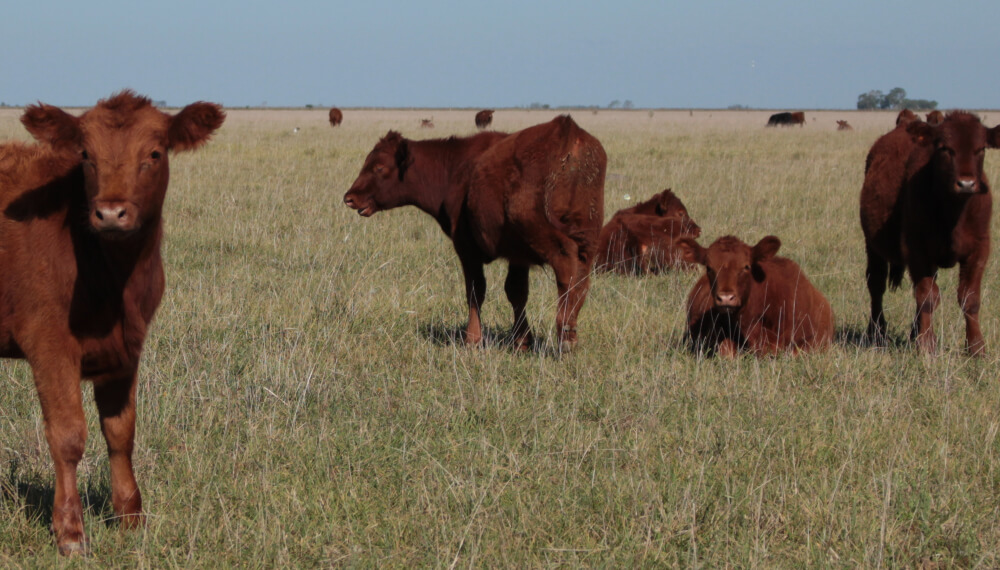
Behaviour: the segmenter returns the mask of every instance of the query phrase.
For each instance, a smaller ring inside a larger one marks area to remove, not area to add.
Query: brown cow
[[[602,229],[599,240],[598,251],[595,267],[597,271],[613,271],[626,274],[657,272],[672,266],[681,266],[673,246],[673,240],[683,235],[696,237],[700,236],[700,227],[690,218],[684,205],[671,189],[666,189],[647,200],[618,211]]]
[[[684,262],[674,243],[677,238],[683,236],[698,237],[701,229],[690,218],[677,216],[663,217],[639,214],[618,213],[604,227],[601,232],[595,264],[595,271],[609,271],[629,275],[656,273],[673,268],[690,268],[695,266]]]
[[[839,131],[853,131],[853,127],[845,120],[836,120],[838,126],[837,129]]]
[[[487,128],[491,125],[493,118],[494,110],[482,110],[477,112],[475,116],[475,124],[478,129],[483,129]]]
[[[423,128],[434,128],[435,126],[433,121],[433,117],[429,118],[425,118],[421,119],[420,127]]]
[[[81,393],[81,378],[92,380],[95,400],[110,458],[112,503],[117,518],[127,527],[142,525],[141,499],[132,467],[137,371],[143,342],[165,287],[161,257],[162,209],[168,182],[168,152],[192,150],[204,143],[226,118],[219,105],[194,102],[172,117],[156,109],[149,99],[124,90],[77,117],[52,106],[40,104],[27,107],[21,121],[41,145],[0,144],[0,357],[23,358],[30,362],[43,413],[45,432],[56,473],[52,527],[61,554],[85,553],[87,544],[75,472],[83,453],[87,432]]]
[[[908,109],[904,108],[898,113],[896,121],[896,125],[906,124],[913,121],[918,120],[918,118],[916,114]]]
[[[330,109],[329,114],[329,120],[330,124],[334,127],[338,126],[342,123],[343,119],[343,115],[342,111],[338,108],[335,107]]]
[[[938,269],[960,265],[958,299],[966,320],[966,348],[971,355],[984,355],[985,346],[979,323],[981,279],[989,253],[992,199],[983,167],[985,149],[1000,147],[1000,126],[988,130],[974,114],[957,111],[949,113],[939,126],[916,120],[898,128],[876,141],[869,154],[860,200],[861,225],[865,236],[867,258],[866,279],[871,299],[871,314],[867,333],[872,342],[885,343],[886,325],[882,303],[887,281],[894,287],[901,284],[903,268],[907,269],[913,284],[916,309],[911,335],[924,352],[934,353],[938,342],[931,326],[933,313],[941,298],[935,279]]]
[[[686,261],[705,265],[707,271],[694,286],[688,298],[688,332],[695,348],[733,358],[741,348],[760,354],[828,348],[833,338],[833,314],[829,302],[809,281],[796,263],[786,258],[774,256],[782,244],[777,237],[767,236],[752,247],[733,236],[724,236],[704,249],[692,238],[679,238],[677,245]]]
[[[781,113],[777,113],[770,116],[766,127],[781,126],[788,126],[799,125],[801,128],[805,123],[805,117],[804,112],[783,112]]]
[[[940,110],[935,110],[930,112],[926,116],[926,122],[931,125],[936,125],[941,123],[944,119],[944,115]]]
[[[464,336],[466,344],[482,343],[480,308],[487,288],[482,266],[501,256],[510,262],[504,289],[514,311],[513,340],[520,349],[527,349],[534,343],[525,315],[530,265],[552,265],[559,293],[556,321],[560,350],[569,350],[577,342],[576,319],[588,291],[590,270],[595,256],[603,214],[603,189],[607,157],[599,141],[580,128],[569,116],[563,116],[507,136],[489,131],[466,138],[410,141],[391,131],[370,152],[358,177],[344,197],[345,203],[365,217],[385,209],[411,204],[432,215],[452,240],[463,268],[470,317]]]

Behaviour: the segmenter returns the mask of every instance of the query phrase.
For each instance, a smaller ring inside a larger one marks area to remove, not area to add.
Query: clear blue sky
[[[943,108],[1000,108],[1000,1],[878,0],[645,1],[617,0],[479,2],[475,0],[368,1],[289,0],[285,2],[176,0],[167,2],[62,0],[54,2],[10,1],[0,11],[0,101],[19,106],[39,100],[59,105],[88,105],[125,86],[174,106],[205,99],[231,106],[272,106],[493,107],[524,106],[535,102],[553,105],[605,105],[614,100],[630,100],[638,107],[725,107],[736,104],[765,108],[854,108],[859,93],[903,87],[911,98],[936,99]]]

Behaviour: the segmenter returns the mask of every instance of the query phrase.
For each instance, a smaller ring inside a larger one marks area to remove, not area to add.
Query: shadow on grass
[[[870,338],[867,332],[867,326],[862,327],[852,326],[840,327],[835,331],[835,344],[847,347],[852,347],[889,350],[904,350],[910,345],[908,337],[888,332],[880,338],[876,339]]]
[[[16,458],[10,461],[10,467],[0,483],[0,501],[18,508],[21,504],[27,521],[36,521],[47,528],[51,527],[55,493],[54,484],[54,472],[43,476],[35,473],[19,473],[19,462]],[[115,521],[111,499],[111,491],[109,483],[103,480],[97,483],[90,483],[80,495],[84,513],[89,513],[104,521],[107,526],[111,526]]]
[[[420,332],[423,337],[438,346],[449,346],[466,347],[463,336],[465,330],[464,326],[449,327],[439,323],[428,323],[420,326]],[[515,347],[509,331],[503,333],[488,327],[483,327],[483,342],[480,348],[500,348],[515,352],[519,351]],[[554,356],[558,356],[557,351],[552,350],[550,346],[544,341],[535,336],[531,347],[527,352]]]

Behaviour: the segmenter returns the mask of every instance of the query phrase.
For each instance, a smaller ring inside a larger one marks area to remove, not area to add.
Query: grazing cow
[[[782,244],[777,237],[767,236],[752,247],[733,236],[724,236],[704,249],[692,238],[679,238],[677,245],[686,261],[704,265],[707,271],[694,286],[688,298],[688,331],[695,349],[716,352],[725,357],[734,357],[739,349],[747,349],[757,354],[770,354],[789,351],[824,349],[830,345],[833,337],[833,314],[829,302],[809,281],[796,263],[786,258],[774,256]]]
[[[421,123],[420,126],[422,128],[434,128],[433,116],[432,118],[427,118],[421,119]]]
[[[838,126],[837,129],[839,131],[853,131],[853,127],[845,120],[836,120]]]
[[[916,307],[911,336],[925,353],[935,353],[937,342],[932,327],[932,315],[940,300],[936,277],[939,268],[949,268],[959,263],[958,301],[966,320],[966,349],[972,356],[984,355],[985,346],[979,323],[981,281],[989,253],[992,198],[983,168],[985,149],[1000,147],[1000,127],[986,128],[974,114],[958,111],[949,113],[938,126],[916,120],[901,126],[876,141],[869,153],[860,200],[861,223],[865,238],[867,259],[866,280],[871,299],[871,313],[868,329],[868,338],[878,344],[885,343],[886,325],[882,302],[887,282],[895,287],[901,283],[904,266],[912,281]]]
[[[801,128],[805,123],[805,117],[804,112],[784,112],[771,115],[766,126],[768,127],[779,126],[788,126],[799,125]]]
[[[191,150],[205,143],[226,117],[217,104],[194,102],[172,117],[154,108],[149,99],[124,90],[77,117],[44,103],[27,107],[21,121],[41,145],[0,144],[0,357],[23,358],[30,363],[42,409],[47,440],[56,471],[52,528],[61,554],[85,553],[87,544],[76,480],[77,465],[83,455],[87,429],[82,403],[81,378],[93,381],[95,401],[110,459],[112,504],[117,518],[126,527],[141,526],[143,518],[140,495],[132,467],[137,372],[143,343],[165,287],[160,248],[162,233],[162,208],[168,182],[168,152]]]
[[[343,119],[343,115],[342,111],[338,108],[335,107],[330,109],[329,114],[329,121],[332,127],[337,127],[342,123]]]
[[[935,110],[926,114],[926,122],[931,125],[936,125],[941,123],[944,119],[944,115],[940,110]]]
[[[491,125],[493,118],[494,110],[482,110],[477,112],[475,116],[475,123],[477,128],[481,130],[487,128]]]
[[[611,271],[625,275],[657,273],[672,268],[690,268],[695,266],[684,263],[674,243],[677,238],[684,236],[695,237],[700,236],[700,228],[690,218],[677,216],[665,217],[627,213],[615,215],[604,227],[601,232],[595,264],[595,271]]]
[[[487,288],[482,266],[501,256],[510,262],[504,289],[514,310],[513,340],[523,350],[534,344],[525,316],[530,265],[549,264],[554,269],[559,294],[556,321],[560,350],[569,350],[577,342],[577,316],[586,296],[603,216],[603,190],[607,156],[599,141],[580,128],[568,115],[506,136],[488,131],[470,137],[420,141],[408,140],[391,131],[376,144],[343,201],[365,217],[378,211],[411,204],[431,215],[451,238],[463,268],[470,317],[463,339],[473,345],[483,342],[479,310]]]
[[[595,268],[599,271],[613,271],[626,274],[657,272],[672,266],[681,266],[673,246],[673,240],[683,235],[696,237],[700,236],[700,227],[690,218],[684,205],[671,189],[666,189],[647,200],[629,208],[619,210],[603,228],[600,235]]]
[[[908,109],[904,108],[899,113],[897,116],[896,123],[897,126],[918,120],[917,115]]]

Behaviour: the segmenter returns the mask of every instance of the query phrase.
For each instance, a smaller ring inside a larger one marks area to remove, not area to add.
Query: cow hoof
[[[88,543],[85,537],[81,537],[80,539],[63,541],[58,546],[60,555],[65,556],[87,556],[89,553]]]
[[[145,517],[140,511],[139,513],[127,514],[120,516],[119,523],[120,528],[124,530],[132,530],[141,528],[145,526]]]
[[[483,338],[481,334],[471,334],[465,331],[462,336],[463,342],[466,346],[474,347],[478,347],[483,345]]]
[[[981,358],[986,356],[985,343],[983,342],[979,342],[968,345],[966,349],[970,357]]]

